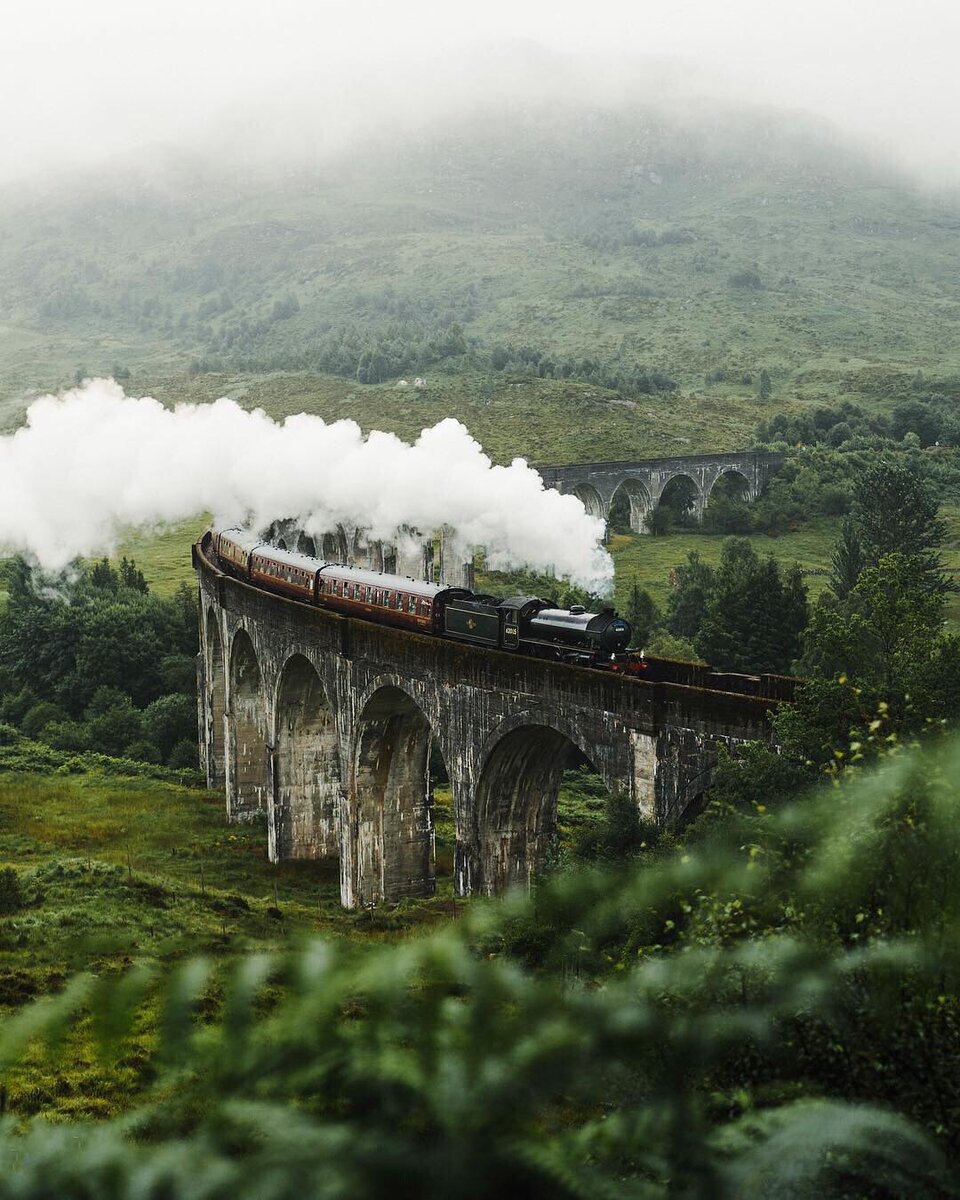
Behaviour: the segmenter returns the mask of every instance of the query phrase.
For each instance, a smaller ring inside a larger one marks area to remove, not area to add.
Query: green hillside
[[[412,432],[438,416],[457,413],[499,458],[519,451],[540,459],[605,457],[742,444],[762,410],[848,394],[881,403],[905,392],[918,371],[952,394],[960,371],[960,202],[925,196],[797,119],[760,111],[719,113],[710,124],[642,111],[562,116],[533,111],[387,146],[372,144],[318,169],[265,176],[178,157],[39,192],[0,197],[0,275],[4,280],[0,328],[0,422],[10,426],[31,390],[69,385],[77,374],[129,373],[129,388],[169,396],[235,393],[280,413],[306,408]],[[428,392],[396,391],[396,380],[426,374]],[[757,385],[762,369],[769,373],[773,395],[761,406]],[[574,412],[579,436],[555,431]]]

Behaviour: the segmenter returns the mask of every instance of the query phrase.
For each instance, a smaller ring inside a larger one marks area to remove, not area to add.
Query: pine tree
[[[655,603],[649,593],[634,582],[631,587],[626,607],[626,616],[632,627],[633,633],[631,645],[640,649],[646,645],[655,626],[659,619],[659,612]]]
[[[724,669],[752,672],[787,672],[799,654],[801,633],[807,618],[806,593],[798,567],[794,569],[785,584],[778,565],[771,555],[762,560],[745,538],[730,538],[723,546],[720,564],[699,631],[694,640],[696,651],[713,665]]]
[[[830,588],[838,600],[844,601],[856,585],[865,564],[863,551],[855,522],[848,516],[843,522],[840,536],[836,544],[831,561]]]
[[[699,631],[706,611],[708,601],[715,584],[715,574],[713,568],[702,560],[698,552],[689,551],[686,564],[678,565],[671,574],[672,591],[668,600],[666,626],[674,636],[687,639],[693,639]]]
[[[945,535],[946,525],[939,513],[939,503],[932,490],[915,472],[897,463],[881,460],[865,470],[856,483],[854,493],[854,517],[864,556],[864,566],[876,567],[886,555],[903,554],[915,560],[919,581],[925,590],[941,595],[955,589],[944,573],[939,547]]]

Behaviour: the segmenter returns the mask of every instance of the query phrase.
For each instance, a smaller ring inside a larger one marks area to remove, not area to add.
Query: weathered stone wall
[[[615,494],[623,488],[629,498],[632,530],[639,533],[646,532],[645,518],[656,506],[664,490],[672,480],[686,476],[695,487],[694,516],[701,518],[713,488],[722,475],[733,473],[743,478],[747,500],[754,500],[763,488],[768,477],[779,468],[785,456],[771,452],[730,452],[692,456],[679,456],[628,462],[609,462],[556,466],[542,466],[538,468],[546,486],[577,495],[591,514],[607,521]]]
[[[574,747],[590,760],[608,788],[627,792],[644,816],[665,824],[676,819],[705,790],[720,745],[769,738],[768,699],[664,682],[650,682],[463,645],[353,620],[271,595],[220,574],[199,549],[196,554],[202,608],[201,735],[210,784],[217,787],[224,762],[228,817],[241,821],[266,812],[270,859],[340,857],[341,901],[349,906],[430,893],[433,888],[433,829],[428,769],[431,744],[439,747],[450,777],[457,834],[456,886],[459,893],[496,893],[513,884],[527,884],[539,864],[554,829],[558,783],[567,757]]]

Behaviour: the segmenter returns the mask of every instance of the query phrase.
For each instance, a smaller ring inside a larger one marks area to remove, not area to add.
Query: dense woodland
[[[52,579],[33,573],[22,559],[8,561],[5,569],[7,597],[0,619],[0,736],[12,737],[14,726],[26,737],[70,753],[89,752],[182,768],[196,768],[196,650],[198,639],[195,596],[184,586],[171,600],[151,596],[143,574],[125,557],[115,569],[106,559],[91,566],[78,565],[74,570]]]

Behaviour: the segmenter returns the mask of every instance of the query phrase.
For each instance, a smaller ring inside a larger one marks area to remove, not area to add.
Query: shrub
[[[198,769],[198,746],[196,740],[182,739],[175,744],[170,753],[167,765],[172,769]]]
[[[23,735],[13,726],[6,723],[0,722],[0,746],[12,746],[17,744]]]
[[[66,751],[83,751],[89,748],[89,733],[85,724],[72,721],[56,721],[49,724],[43,731],[43,739],[47,744],[56,749]]]
[[[47,726],[54,722],[61,722],[68,719],[68,714],[58,705],[48,701],[42,701],[32,706],[24,716],[21,727],[23,734],[30,739],[36,739],[44,730]]]
[[[18,873],[11,867],[7,867],[0,870],[0,915],[10,915],[17,912],[23,907],[24,899]]]
[[[147,763],[158,764],[162,761],[161,754],[155,743],[143,738],[131,742],[124,750],[123,754],[126,759]]]

